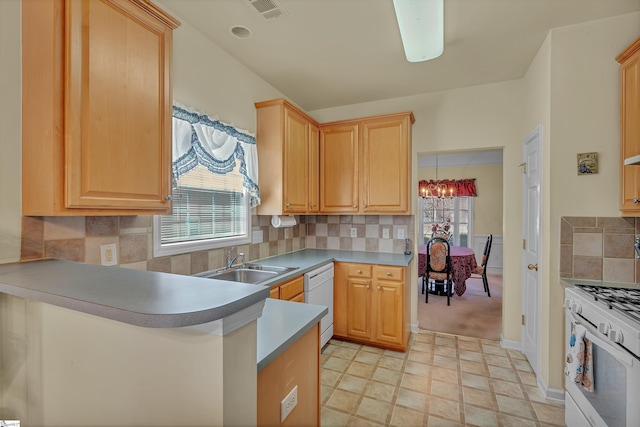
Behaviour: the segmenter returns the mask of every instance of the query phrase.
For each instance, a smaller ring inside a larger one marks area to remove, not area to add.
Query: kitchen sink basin
[[[279,274],[276,272],[250,269],[246,268],[233,268],[231,269],[221,271],[208,276],[207,277],[214,279],[232,281],[236,282],[257,284],[272,278]]]
[[[296,268],[255,264],[246,264],[232,267],[213,272],[209,272],[200,274],[198,276],[214,279],[221,280],[252,284],[259,284],[263,282],[296,269]]]

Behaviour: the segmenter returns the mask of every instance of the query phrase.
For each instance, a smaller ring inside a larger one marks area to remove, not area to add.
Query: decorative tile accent
[[[601,280],[628,283],[637,283],[640,278],[640,261],[636,260],[633,246],[635,234],[640,234],[640,220],[635,218],[615,217],[562,217],[560,231],[560,277],[594,280]]]

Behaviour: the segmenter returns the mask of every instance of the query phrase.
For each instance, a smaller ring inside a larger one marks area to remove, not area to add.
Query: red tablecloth
[[[471,248],[455,246],[451,245],[450,248],[450,252],[453,271],[453,278],[455,293],[459,296],[463,295],[466,290],[466,280],[471,276],[472,272],[477,266],[475,254]],[[418,273],[419,277],[425,276],[426,268],[426,245],[419,245],[418,262]]]

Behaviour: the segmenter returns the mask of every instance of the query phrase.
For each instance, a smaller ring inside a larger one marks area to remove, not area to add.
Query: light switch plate
[[[261,230],[257,230],[252,232],[252,243],[262,243],[263,241],[263,231]]]
[[[397,238],[400,239],[405,239],[405,229],[403,228],[398,228],[397,231]]]
[[[383,228],[383,237],[384,239],[388,239],[389,237],[389,228]]]
[[[357,228],[353,227],[350,230],[350,237],[353,238],[357,238]]]

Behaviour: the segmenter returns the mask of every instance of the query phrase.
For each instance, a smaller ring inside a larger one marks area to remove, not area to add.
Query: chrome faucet
[[[234,256],[234,255],[237,251],[236,247],[232,247],[232,248],[228,250],[226,256],[227,268],[231,268],[232,267],[234,262],[239,258],[241,258],[242,264],[240,265],[244,266],[245,262],[244,253],[240,253]]]

